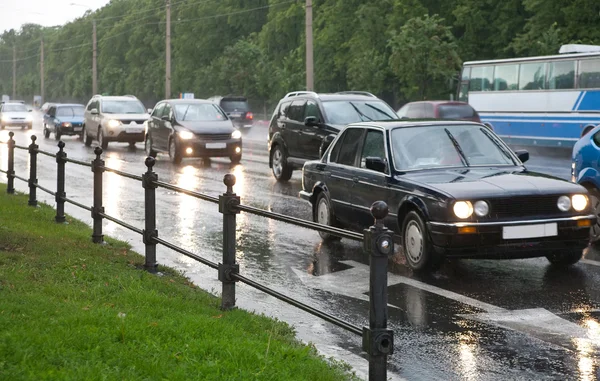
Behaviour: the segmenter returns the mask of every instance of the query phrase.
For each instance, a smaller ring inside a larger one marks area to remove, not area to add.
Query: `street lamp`
[[[92,19],[93,27],[93,50],[92,73],[92,95],[97,94],[97,42],[96,27],[96,23],[95,19]],[[87,5],[76,3],[70,3],[70,6],[78,6],[87,8],[91,12],[93,11],[92,8]]]

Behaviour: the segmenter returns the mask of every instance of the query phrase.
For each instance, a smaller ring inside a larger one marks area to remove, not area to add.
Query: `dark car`
[[[145,145],[147,155],[155,157],[158,152],[168,153],[173,163],[177,164],[187,157],[229,157],[232,163],[236,164],[240,162],[242,157],[242,145],[241,132],[235,129],[231,121],[220,107],[210,101],[195,99],[175,99],[158,102],[151,114],[151,118],[147,122]]]
[[[269,166],[272,170],[274,177],[279,181],[286,181],[290,179],[294,169],[301,169],[303,164],[308,160],[318,159],[338,133],[348,124],[363,121],[386,120],[397,119],[397,115],[387,103],[370,93],[350,91],[331,94],[319,94],[308,91],[298,91],[287,94],[278,104],[270,121],[268,140],[269,158]]]
[[[55,139],[58,140],[64,135],[76,135],[82,138],[82,134],[85,106],[81,104],[58,104],[50,106],[48,110],[43,117],[43,132],[45,137],[49,138],[51,133],[55,133]]]
[[[467,103],[458,101],[448,101],[441,100],[437,101],[425,101],[411,102],[406,104],[397,111],[399,118],[420,119],[441,119],[464,120],[481,123],[479,115],[475,109]],[[491,125],[487,124],[485,125],[491,128]]]
[[[592,214],[586,190],[583,186],[543,174],[531,172],[523,165],[530,155],[525,151],[513,152],[495,133],[481,124],[456,121],[394,121],[350,125],[338,136],[320,160],[304,164],[302,198],[312,202],[314,221],[324,224],[360,230],[374,224],[369,208],[375,201],[382,200],[388,204],[390,212],[385,222],[399,237],[407,263],[413,270],[432,270],[440,266],[444,257],[481,258],[519,258],[545,256],[552,264],[565,266],[576,263],[582,256],[582,251],[588,244],[590,228],[597,218]],[[333,238],[322,233],[324,239]]]
[[[231,120],[234,126],[242,131],[246,130],[249,128],[253,127],[254,116],[250,109],[250,107],[247,98],[242,96],[234,96],[230,95],[228,96],[214,96],[208,99],[210,101],[220,106]]]

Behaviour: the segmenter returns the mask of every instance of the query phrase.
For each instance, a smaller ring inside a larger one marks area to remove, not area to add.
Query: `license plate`
[[[74,127],[74,131],[81,131],[82,129],[82,127]]]
[[[143,132],[143,128],[127,128],[126,131],[128,133],[139,133]]]
[[[223,149],[227,147],[226,143],[206,143],[206,149]]]
[[[548,223],[546,224],[527,225],[515,226],[507,226],[503,227],[503,239],[517,239],[530,238],[543,237],[558,236],[557,223]]]

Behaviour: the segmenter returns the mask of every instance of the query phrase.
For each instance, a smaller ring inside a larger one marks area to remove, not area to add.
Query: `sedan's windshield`
[[[176,119],[180,121],[213,121],[226,120],[227,118],[216,105],[207,103],[205,104],[175,104],[175,111]]]
[[[102,112],[110,114],[142,114],[147,113],[142,103],[138,101],[102,101]]]
[[[485,127],[476,125],[439,125],[402,128],[397,128],[392,131],[391,136],[395,167],[399,170],[404,170],[446,167],[486,166],[491,165],[517,165],[510,153],[509,149],[501,140]]]
[[[26,106],[21,104],[6,104],[2,107],[2,111],[5,112],[26,112],[28,111]]]
[[[84,115],[84,107],[59,107],[61,108],[57,108],[56,115],[58,117],[80,117]]]
[[[323,105],[325,113],[330,124],[341,125],[364,121],[397,119],[396,113],[386,103],[379,101],[324,101]]]

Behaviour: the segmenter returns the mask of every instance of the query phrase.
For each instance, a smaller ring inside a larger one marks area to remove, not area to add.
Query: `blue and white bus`
[[[559,55],[482,61],[472,61],[464,63],[457,96],[459,100],[468,102],[480,115],[482,122],[489,124],[508,144],[521,145],[534,145],[552,147],[572,147],[579,138],[600,123],[600,46],[578,45],[563,45]]]

